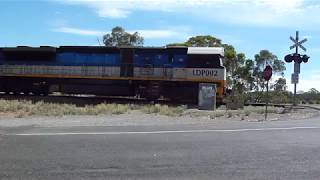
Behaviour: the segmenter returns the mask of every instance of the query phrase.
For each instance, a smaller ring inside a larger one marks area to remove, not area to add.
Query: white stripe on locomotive
[[[29,65],[0,65],[0,75],[63,75],[86,76],[111,77],[120,77],[120,67],[91,66],[51,66]],[[206,80],[225,80],[226,76],[225,69],[207,68],[148,68],[134,67],[134,77],[143,78],[153,78],[176,79],[183,79]]]

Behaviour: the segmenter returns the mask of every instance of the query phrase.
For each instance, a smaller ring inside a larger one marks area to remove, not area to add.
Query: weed
[[[220,117],[224,116],[224,112],[218,111],[214,113],[216,114],[215,115],[217,118]]]
[[[167,105],[164,105],[157,104],[153,105],[146,105],[142,107],[141,111],[148,114],[157,114],[169,116],[181,116],[184,111],[186,110],[186,106],[171,107]]]
[[[20,100],[22,101],[14,100],[0,100],[0,112],[6,112],[15,113],[17,117],[21,117],[33,115],[38,116],[55,116],[78,115],[88,115],[113,114],[117,115],[126,113],[132,110],[140,110],[143,112],[150,114],[159,114],[169,116],[180,116],[187,108],[186,106],[170,107],[172,106],[158,104],[152,105],[146,105],[124,104],[110,104],[104,103],[96,105],[87,105],[83,107],[77,107],[76,105],[70,104],[46,103],[42,101],[36,103],[32,103],[31,101]]]
[[[252,113],[248,110],[244,110],[245,117],[246,116],[248,116]]]

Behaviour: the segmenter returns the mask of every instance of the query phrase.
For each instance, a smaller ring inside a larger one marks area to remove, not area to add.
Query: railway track
[[[153,104],[159,104],[173,106],[186,105],[190,108],[197,108],[197,103],[191,102],[176,102],[164,99],[151,101],[146,99],[133,97],[114,97],[104,96],[82,95],[64,95],[54,94],[46,96],[35,95],[15,94],[8,94],[0,93],[0,99],[7,100],[25,100],[35,102],[57,103],[74,104],[78,106],[93,105],[104,103],[128,104],[136,104],[140,105]],[[320,111],[320,107],[316,107],[308,105],[302,105],[294,106],[291,104],[274,104],[272,103],[268,106],[281,107],[288,109],[296,109],[307,108],[316,110]],[[245,106],[265,106],[265,103],[246,103]]]

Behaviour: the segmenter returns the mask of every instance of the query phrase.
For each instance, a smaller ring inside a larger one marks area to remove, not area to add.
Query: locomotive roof
[[[6,47],[0,48],[4,51],[9,52],[17,52],[21,51],[26,52],[24,51],[35,52],[56,52],[56,51],[60,52],[69,51],[84,52],[93,53],[91,52],[99,53],[114,52],[118,52],[122,49],[130,49],[149,50],[160,50],[173,49],[171,50],[177,49],[186,50],[188,54],[217,54],[223,56],[224,56],[224,48],[220,47],[193,47],[179,46],[157,47],[116,47],[94,46],[62,46],[58,47],[46,46],[35,47],[23,46],[19,46],[15,47]]]

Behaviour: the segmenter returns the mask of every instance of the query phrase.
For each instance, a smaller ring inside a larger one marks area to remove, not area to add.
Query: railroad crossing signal
[[[286,55],[284,59],[285,61],[285,62],[289,63],[294,62],[294,72],[291,77],[291,83],[294,84],[294,103],[292,104],[296,105],[296,89],[297,83],[299,83],[300,65],[302,62],[307,63],[309,58],[310,57],[305,54],[306,55],[300,55],[298,52],[299,48],[300,48],[305,51],[307,50],[302,44],[308,41],[307,40],[305,37],[303,40],[299,41],[299,31],[296,31],[296,38],[294,38],[291,36],[290,35],[290,40],[294,43],[291,47],[290,45],[290,49],[294,49],[295,47],[295,53]]]
[[[295,62],[294,65],[294,73],[299,75],[300,73],[300,64],[297,62]]]
[[[305,55],[302,55],[294,53],[295,54],[289,54],[284,57],[286,58],[284,58],[287,63],[293,62],[298,63],[299,63],[299,64],[303,62],[306,63],[308,62],[309,56]]]
[[[293,73],[291,76],[291,84],[298,84],[299,82],[299,74],[297,73]]]
[[[290,49],[292,49],[296,48],[296,52],[295,53],[286,55],[284,59],[287,63],[294,62],[295,66],[295,73],[300,73],[300,65],[302,62],[307,63],[309,58],[310,57],[305,54],[306,55],[301,55],[298,53],[298,49],[300,48],[305,51],[308,50],[303,46],[301,45],[306,42],[307,42],[307,40],[306,38],[300,41],[299,40],[299,31],[296,31],[296,38],[294,38],[291,36],[290,35],[290,40],[294,43],[291,47],[290,45]]]
[[[299,41],[299,31],[296,31],[296,36],[295,40],[292,36],[290,36],[290,40],[294,42],[294,43],[291,47],[290,45],[290,49],[292,49],[296,48],[296,53],[298,53],[298,50],[299,46],[302,50],[306,51],[306,48],[303,46],[301,45],[306,42],[307,42],[307,38],[303,39],[304,40]]]

